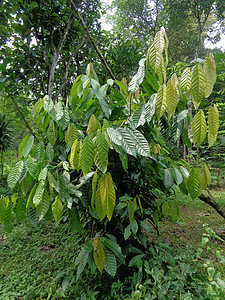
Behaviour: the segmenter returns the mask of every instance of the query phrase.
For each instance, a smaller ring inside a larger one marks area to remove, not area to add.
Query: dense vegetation
[[[201,199],[216,211],[221,218],[225,218],[224,201],[215,201],[210,186],[214,177],[218,187],[222,181],[223,157],[220,150],[224,147],[223,130],[224,122],[219,120],[219,112],[223,114],[224,98],[224,57],[220,52],[208,53],[203,43],[208,24],[223,24],[223,1],[200,1],[196,7],[196,1],[184,3],[183,10],[170,1],[153,1],[155,6],[149,6],[148,2],[132,1],[132,7],[125,1],[112,1],[117,13],[111,19],[115,29],[110,34],[101,30],[100,19],[101,5],[99,1],[61,1],[2,1],[1,12],[2,52],[0,92],[2,116],[0,120],[1,160],[0,221],[2,225],[1,254],[3,260],[1,272],[1,296],[7,298],[29,298],[132,299],[204,299],[223,299],[225,283],[224,276],[223,231],[220,218],[216,227],[203,224],[203,233],[198,233],[198,241],[187,249],[180,245],[178,250],[173,247],[172,237],[168,235],[162,243],[160,235],[161,228],[182,222],[182,215],[179,211],[184,203]],[[29,263],[18,274],[25,279],[20,281],[12,270],[15,261],[13,255],[26,261],[32,252],[36,253],[34,259],[35,271]],[[192,29],[187,31],[193,44],[186,45],[180,41],[173,29],[185,19]],[[173,46],[179,41],[183,57],[171,47],[163,24],[167,27]],[[11,148],[11,168],[5,163]],[[133,25],[125,17],[136,14]],[[25,123],[21,131],[15,130],[21,120]],[[145,32],[153,35],[147,44]],[[45,288],[41,290],[41,281],[46,281]],[[124,28],[134,29],[132,33],[128,32]],[[11,263],[4,262],[8,255]],[[13,276],[13,286],[8,280]]]

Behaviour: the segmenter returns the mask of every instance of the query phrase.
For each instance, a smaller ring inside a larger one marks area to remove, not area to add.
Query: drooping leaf
[[[9,199],[8,204],[6,208],[6,213],[4,221],[4,228],[7,233],[11,233],[13,229],[12,216],[13,207],[11,199],[10,201]]]
[[[53,201],[51,208],[52,206],[52,211],[55,221],[58,222],[62,214],[62,210],[63,208],[61,198],[60,199],[59,195],[57,195],[54,202]]]
[[[192,85],[192,101],[196,110],[197,110],[205,94],[205,78],[203,69],[201,65],[200,64],[196,64],[193,68],[192,73],[192,79],[191,77]]]
[[[209,187],[211,183],[211,176],[208,166],[206,164],[205,162],[202,168],[203,172],[204,185],[204,189],[203,187],[204,191],[208,185]]]
[[[44,160],[45,154],[45,148],[43,143],[42,141],[38,143],[34,156],[34,158],[38,159],[39,160]]]
[[[209,97],[212,92],[214,84],[215,84],[217,75],[216,74],[216,66],[213,54],[211,52],[206,59],[205,63],[203,67],[204,73],[205,73],[206,81],[205,96],[206,98]]]
[[[163,115],[165,112],[167,108],[166,95],[166,85],[164,84],[159,87],[156,98],[155,106],[157,118],[160,119]]]
[[[70,149],[75,141],[76,140],[78,139],[78,132],[76,126],[73,124],[69,124],[65,137],[65,142],[69,145]]]
[[[34,158],[30,157],[28,157],[27,162],[27,170],[30,175],[35,179],[37,179],[39,174],[39,170],[38,163]]]
[[[19,181],[23,171],[24,166],[24,162],[22,161],[20,161],[16,163],[15,166],[13,166],[9,173],[8,177],[7,178],[7,182],[10,189],[13,190],[13,189],[17,183]]]
[[[91,203],[91,207],[94,208],[94,204],[96,191],[97,180],[98,176],[97,169],[96,170],[92,180],[92,194]]]
[[[23,154],[23,150],[24,146],[29,138],[29,135],[28,135],[24,137],[20,143],[19,147],[18,148],[18,153],[21,158]]]
[[[215,104],[209,108],[208,119],[208,142],[210,148],[215,142],[217,138],[217,135],[219,127],[219,115],[218,110]]]
[[[191,90],[191,71],[189,67],[187,67],[183,72],[181,76],[180,83],[181,88],[182,90],[185,94],[186,98],[189,98]]]
[[[77,270],[76,279],[77,281],[82,273],[83,272],[88,260],[88,252],[85,251],[85,248],[82,248],[81,251],[75,261],[75,266],[78,266]]]
[[[101,128],[100,122],[97,120],[94,114],[93,113],[91,117],[90,117],[87,129],[87,134],[91,136],[92,139],[95,135],[96,137],[97,130]]]
[[[111,276],[114,277],[116,275],[117,267],[116,258],[112,251],[108,250],[105,250],[105,257],[104,268],[107,273]]]
[[[51,145],[54,146],[55,143],[57,139],[58,135],[58,133],[57,126],[56,126],[54,121],[52,120],[51,120],[48,127],[47,132],[47,138]]]
[[[48,212],[50,204],[50,198],[48,193],[46,189],[44,189],[41,200],[37,206],[36,204],[36,209],[39,219],[39,221],[43,219],[47,212]],[[38,188],[37,189],[38,191]],[[34,203],[34,200],[33,201]]]
[[[27,216],[28,220],[31,224],[32,226],[36,227],[38,225],[39,219],[35,209],[32,208],[31,205],[28,205],[27,212]]]
[[[81,222],[80,219],[79,213],[76,207],[72,207],[70,211],[70,224],[72,228],[73,228],[75,232],[80,233],[84,232],[83,231],[83,227]]]
[[[48,182],[51,187],[55,188],[57,183],[56,184],[56,179],[55,178],[49,170],[48,172],[48,176],[47,174],[48,180]]]
[[[177,91],[173,84],[176,84],[172,82],[172,78],[170,79],[169,79],[167,83],[166,96],[166,110],[168,114],[168,119],[170,120],[171,117],[174,116],[175,111],[177,106],[178,100],[178,96]]]
[[[6,205],[5,198],[2,194],[0,197],[0,223],[4,224],[4,220],[6,216]]]
[[[44,192],[44,183],[40,182],[37,187],[36,191],[33,198],[33,203],[37,208],[37,204],[38,205],[41,203]]]
[[[131,137],[130,131],[128,131],[126,127],[122,128],[117,129],[122,137],[122,145],[121,145],[123,150],[127,153],[136,157],[136,143],[137,145],[135,138],[134,139],[132,135]]]
[[[161,54],[163,51],[165,47],[165,42],[164,37],[161,31],[158,31],[155,36],[154,40],[154,44],[156,51],[157,51]]]
[[[187,188],[189,193],[192,198],[193,199],[197,198],[202,192],[202,189],[203,177],[200,170],[197,168],[192,167],[189,173],[189,176],[187,180]]]
[[[112,179],[111,175],[108,171],[107,173],[103,175],[99,181],[98,186],[96,193],[95,200],[95,205],[97,213],[100,219],[100,222],[106,215],[110,222],[110,220],[111,220],[115,205],[115,198],[116,200],[115,190]]]
[[[76,169],[78,171],[80,164],[80,157],[79,153],[80,149],[80,141],[77,139],[76,139],[73,144],[71,148],[70,159],[69,159],[72,169]]]
[[[136,128],[140,126],[145,124],[145,108],[144,104],[140,104],[136,110],[134,112],[131,117],[129,122],[131,123],[132,127]]]
[[[102,275],[103,267],[104,269],[105,259],[105,253],[102,246],[101,241],[101,240],[96,237],[93,242],[94,244],[96,238],[97,240],[97,245],[98,246],[94,247],[93,256],[95,264]]]
[[[18,202],[16,206],[16,217],[18,221],[18,222],[22,223],[26,218],[26,202],[24,198],[22,197],[21,196],[18,200]]]
[[[108,157],[109,147],[104,135],[104,133],[103,135],[99,129],[98,129],[95,142],[95,153],[94,160],[95,164],[99,170],[103,173],[104,173],[107,171],[108,161]]]
[[[41,171],[38,177],[38,181],[40,181],[44,182],[45,181],[47,177],[48,171],[47,167],[44,167]]]
[[[128,86],[128,91],[132,92],[130,93],[135,93],[139,87],[139,86],[142,82],[144,78],[145,72],[145,63],[146,59],[144,58],[145,59],[141,59],[139,63],[139,68],[137,74],[134,75],[131,81]]]
[[[170,188],[174,183],[174,181],[171,173],[169,169],[165,169],[164,172],[164,184],[166,188]]]
[[[147,141],[140,131],[136,130],[132,130],[132,134],[133,134],[137,143],[136,146],[136,150],[138,154],[143,156],[148,157],[150,156],[150,149]]]
[[[34,137],[33,135],[29,137],[25,143],[23,147],[23,151],[22,155],[23,157],[27,157],[31,150],[33,146],[34,141]]]
[[[107,128],[107,134],[110,140],[115,144],[119,146],[123,145],[122,144],[122,140],[123,138],[120,133],[120,132],[110,127],[111,128]]]
[[[48,143],[46,147],[46,157],[51,163],[53,160],[54,154],[54,150],[52,145],[49,143]]]
[[[205,139],[207,131],[207,126],[206,124],[204,112],[201,110],[199,110],[196,114],[193,120],[191,128],[192,133],[193,137],[193,142],[199,144],[200,146]]]
[[[182,175],[178,169],[174,167],[173,169],[173,173],[175,178],[175,180],[178,186],[179,185],[180,185],[183,180],[183,179]]]
[[[155,104],[156,94],[154,94],[150,97],[152,98],[145,104],[145,117],[147,122],[150,123],[155,113]]]
[[[86,136],[83,142],[80,153],[80,163],[81,169],[85,176],[91,169],[92,165],[94,161],[94,146],[92,140],[90,136]]]
[[[136,210],[136,205],[132,202],[130,200],[128,207],[128,215],[129,217],[130,225],[132,225],[134,218],[134,213]]]

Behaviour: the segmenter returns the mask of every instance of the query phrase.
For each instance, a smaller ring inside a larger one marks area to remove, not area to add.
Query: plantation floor
[[[225,220],[212,208],[199,199],[193,200],[189,197],[184,195],[178,191],[176,193],[176,197],[179,202],[179,220],[174,223],[168,220],[165,220],[159,224],[160,239],[164,240],[173,247],[187,246],[185,245],[190,244],[196,249],[201,246],[201,242],[203,230],[203,224],[208,224],[219,236],[225,240]],[[223,207],[225,207],[225,189],[217,189],[211,191],[212,195],[216,202],[220,204]],[[217,246],[225,251],[225,243],[219,241],[213,238],[213,242],[217,248]],[[154,234],[153,240],[157,238]]]
[[[25,300],[42,299],[78,299],[76,296],[79,291],[80,296],[83,290],[86,296],[92,290],[91,283],[88,278],[84,278],[79,284],[75,284],[75,269],[74,264],[79,248],[79,240],[77,235],[71,231],[67,224],[56,226],[50,222],[44,222],[35,228],[24,224],[15,227],[11,234],[6,237],[3,232],[0,225],[0,299],[6,300],[21,299]],[[152,241],[156,240],[164,240],[174,249],[188,245],[192,245],[196,250],[201,245],[201,241],[203,225],[206,223],[214,229],[218,235],[225,238],[225,221],[220,215],[207,205],[198,199],[194,201],[180,193],[176,191],[176,196],[179,202],[180,212],[180,217],[178,221],[174,223],[168,220],[161,222],[159,226],[160,236],[158,239],[154,233],[150,238]],[[211,191],[216,201],[225,207],[225,191],[221,190]],[[225,251],[225,244],[214,239],[213,242],[216,249],[220,249]],[[96,277],[95,285],[101,284]]]

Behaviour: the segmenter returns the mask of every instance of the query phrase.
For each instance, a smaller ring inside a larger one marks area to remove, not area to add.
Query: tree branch
[[[69,60],[66,65],[63,81],[58,90],[55,96],[55,100],[56,98],[57,100],[60,93],[65,86],[68,80],[69,66],[70,68],[71,61],[73,57],[75,57],[80,48],[83,46],[86,36],[84,36],[81,42],[77,47],[74,52],[70,55]]]
[[[108,72],[110,76],[113,80],[117,80],[116,79],[110,68],[107,63],[103,56],[98,48],[98,47],[93,38],[89,30],[78,9],[74,3],[73,0],[70,0],[74,10],[77,15],[80,22],[82,26],[90,40],[96,51],[100,59]]]
[[[203,201],[207,204],[211,206],[213,208],[225,219],[225,209],[219,205],[219,204],[215,202],[208,188],[207,191],[208,195],[207,195],[203,193],[198,197],[199,199]]]
[[[61,52],[63,46],[65,42],[67,36],[72,24],[73,20],[73,15],[72,15],[69,20],[63,33],[62,39],[61,39],[57,48],[53,56],[52,60],[49,74],[48,91],[48,95],[51,99],[52,97],[53,89],[55,70],[58,63],[59,57],[59,56]]]
[[[34,137],[37,142],[39,142],[38,138],[37,137],[26,120],[22,112],[14,99],[11,97],[11,99],[17,110],[21,116],[23,120],[26,125],[26,126],[30,132]]]

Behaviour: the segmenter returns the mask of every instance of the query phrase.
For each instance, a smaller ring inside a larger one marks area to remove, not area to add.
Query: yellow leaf
[[[102,275],[103,267],[104,269],[105,257],[105,253],[102,246],[101,241],[100,239],[96,238],[95,238],[93,242],[94,243],[93,248],[94,246],[93,257],[94,261],[96,266]]]
[[[165,112],[167,107],[166,106],[167,102],[166,104],[166,85],[164,84],[160,86],[157,93],[155,106],[156,110],[156,113],[159,120],[163,115]]]
[[[219,115],[218,110],[215,104],[209,108],[208,119],[208,142],[210,148],[213,145],[217,138],[217,135],[219,127]]]
[[[205,139],[207,131],[207,129],[204,112],[201,110],[199,110],[196,114],[193,120],[191,129],[193,136],[193,141],[194,143],[198,143],[200,145]]]

